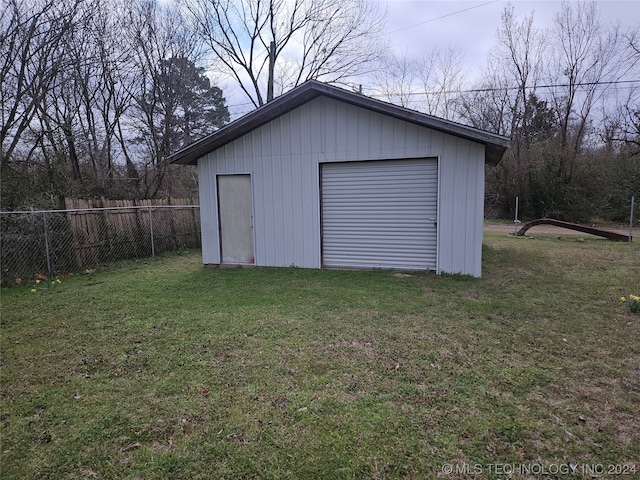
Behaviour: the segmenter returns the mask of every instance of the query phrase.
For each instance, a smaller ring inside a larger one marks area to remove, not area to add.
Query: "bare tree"
[[[515,100],[513,95],[514,91],[509,82],[502,74],[494,70],[488,69],[489,73],[474,88],[468,89],[462,93],[454,100],[457,120],[477,128],[502,135],[510,136],[513,125],[513,113]]]
[[[75,72],[78,80],[78,97],[86,114],[80,118],[79,125],[82,133],[87,140],[86,154],[90,162],[95,180],[100,186],[108,179],[113,178],[116,159],[116,136],[120,120],[132,103],[132,96],[127,88],[131,81],[130,74],[130,53],[122,41],[122,20],[117,13],[120,9],[117,1],[105,2],[104,0],[92,6],[91,22],[86,36],[74,39],[76,44],[69,47],[73,50]],[[82,51],[89,61],[82,62]]]
[[[185,20],[182,12],[171,6],[152,0],[133,3],[128,9],[129,29],[129,42],[137,75],[132,92],[134,106],[130,111],[129,127],[134,133],[134,142],[139,150],[142,196],[153,197],[165,189],[171,190],[171,172],[165,160],[174,151],[197,137],[211,133],[229,120],[224,98],[220,89],[212,85],[204,69],[198,65],[202,53],[201,41]]]
[[[429,114],[452,120],[455,116],[455,104],[465,83],[465,76],[463,66],[463,56],[460,50],[449,48],[444,53],[438,49],[434,49],[429,55],[422,58],[418,65],[419,77],[425,97],[423,110]]]
[[[615,108],[602,109],[601,114],[603,118],[599,133],[600,138],[609,152],[614,153],[618,151],[625,150],[631,156],[640,155],[640,89],[636,88],[631,88],[626,95],[617,104]]]
[[[62,43],[67,68],[58,74],[43,102],[39,105],[39,115],[43,133],[54,128],[62,132],[61,139],[65,147],[55,147],[56,138],[51,135],[43,135],[43,139],[48,139],[48,144],[44,146],[43,156],[47,158],[47,148],[60,149],[66,147],[66,153],[69,158],[73,177],[81,179],[81,164],[86,163],[89,168],[88,175],[101,189],[107,179],[113,178],[116,159],[116,135],[122,117],[131,104],[131,95],[126,88],[128,80],[128,53],[122,42],[121,22],[117,15],[117,0],[84,2],[81,7],[84,12],[83,21],[69,31]]]
[[[485,76],[473,88],[465,90],[455,101],[459,118],[473,126],[504,135],[522,137],[515,147],[519,151],[528,148],[528,123],[533,117],[529,100],[535,98],[536,89],[543,77],[544,56],[547,49],[546,35],[535,27],[533,12],[521,21],[516,18],[513,6],[507,6],[502,13],[501,22],[496,34],[496,45],[490,52]]]
[[[565,1],[555,19],[553,38],[556,53],[550,65],[553,70],[549,72],[549,79],[558,86],[552,90],[552,96],[558,115],[560,130],[560,157],[559,173],[567,182],[571,179],[578,155],[584,143],[592,117],[593,109],[597,102],[605,97],[615,83],[622,78],[638,64],[638,59],[625,41],[618,25],[612,25],[607,28],[601,23],[595,2],[585,3],[570,3]]]
[[[368,70],[381,53],[378,40],[382,25],[382,17],[374,4],[365,0],[352,0],[345,2],[326,0],[181,0],[181,4],[189,14],[216,63],[216,68],[228,74],[256,107],[266,103],[269,84],[277,84],[281,93],[311,78],[338,83],[343,83]]]
[[[534,93],[543,73],[543,62],[546,49],[545,35],[534,27],[534,14],[527,16],[519,24],[515,15],[513,6],[507,6],[502,13],[501,24],[497,32],[497,44],[491,54],[490,59],[489,69],[495,71],[501,71],[510,86],[514,88],[516,94],[513,99],[510,133],[515,134],[517,130],[522,130],[525,149],[528,145],[527,126],[527,119],[531,118],[529,110],[531,106],[527,103],[530,93]]]
[[[455,103],[464,84],[465,79],[462,63],[462,54],[459,50],[449,49],[443,53],[438,49],[433,49],[431,53],[418,59],[411,59],[405,54],[397,56],[391,54],[385,56],[381,59],[379,67],[373,76],[375,89],[384,100],[405,107],[410,108],[447,119],[454,119],[456,114]]]
[[[635,64],[640,60],[640,27],[636,27],[635,29],[623,35],[630,49]]]
[[[416,95],[419,91],[419,77],[420,75],[418,62],[409,58],[405,52],[404,54],[397,56],[392,54],[386,55],[381,59],[380,66],[373,75],[375,88],[384,100],[403,107],[410,108],[416,101]]]
[[[27,178],[34,197],[47,195],[53,204],[58,196],[78,194],[151,197],[166,191],[166,156],[194,135],[208,133],[228,119],[221,90],[211,85],[202,68],[196,64],[199,57],[201,42],[177,10],[158,0],[80,0],[61,2],[46,0],[1,0],[3,8],[0,12],[0,142],[3,205],[15,205],[25,201],[23,178]]]
[[[513,196],[520,195],[527,203],[531,180],[530,174],[537,159],[531,152],[533,138],[538,138],[538,129],[548,133],[549,111],[546,103],[534,94],[544,72],[543,63],[546,47],[545,35],[535,27],[533,12],[520,21],[516,18],[513,6],[508,6],[503,11],[500,25],[496,33],[496,44],[488,57],[487,75],[476,87],[464,93],[458,100],[458,113],[463,120],[477,127],[512,137],[512,146],[507,155],[498,166],[488,171],[487,178],[489,204],[506,214],[511,208]]]
[[[65,36],[75,25],[79,10],[80,0],[65,2],[55,2],[51,0],[2,0],[2,10],[0,17],[0,169],[6,168],[25,131],[29,128],[43,99],[57,75],[65,66],[65,58],[60,47]]]

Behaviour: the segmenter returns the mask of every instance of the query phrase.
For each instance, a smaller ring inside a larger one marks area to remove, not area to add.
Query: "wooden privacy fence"
[[[191,199],[125,201],[121,200],[89,200],[65,199],[65,210],[0,212],[0,248],[2,259],[2,284],[14,283],[16,279],[32,278],[36,274],[51,274],[77,271],[101,264],[125,259],[151,257],[161,253],[201,247],[199,205],[193,205]]]

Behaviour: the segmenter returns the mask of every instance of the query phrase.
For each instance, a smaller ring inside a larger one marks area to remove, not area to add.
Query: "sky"
[[[554,14],[560,10],[561,2],[557,0],[510,0],[443,1],[427,0],[381,0],[381,6],[387,9],[388,40],[394,53],[419,57],[436,47],[443,51],[451,47],[461,50],[468,68],[476,72],[480,70],[485,63],[490,50],[495,44],[496,34],[504,7],[512,4],[518,21],[534,13],[534,26],[543,29],[552,27]],[[597,2],[603,23],[620,21],[623,27],[640,25],[640,0],[602,0]]]
[[[480,77],[490,51],[496,42],[496,32],[499,26],[502,12],[509,4],[513,5],[518,22],[534,12],[534,26],[540,29],[550,28],[553,24],[553,17],[560,10],[561,0],[463,0],[369,0],[378,2],[380,8],[386,11],[386,34],[387,42],[392,52],[399,56],[406,55],[410,58],[419,58],[430,53],[435,47],[444,52],[450,48],[461,50],[465,66],[467,82]],[[601,0],[597,2],[603,23],[619,21],[624,28],[640,26],[640,0]],[[234,92],[231,86],[222,85],[225,92],[230,110],[234,118],[254,109],[240,92]]]

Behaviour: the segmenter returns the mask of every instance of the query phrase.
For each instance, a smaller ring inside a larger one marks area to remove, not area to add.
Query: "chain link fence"
[[[1,267],[0,280],[3,285],[12,284],[19,279],[29,279],[38,274],[52,275],[80,271],[102,264],[128,259],[150,257],[163,253],[201,247],[199,206],[189,205],[143,206],[37,211],[0,212],[0,239]]]

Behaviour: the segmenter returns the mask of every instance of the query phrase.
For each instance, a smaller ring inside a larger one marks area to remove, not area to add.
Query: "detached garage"
[[[379,268],[461,273],[480,277],[484,205],[484,166],[498,164],[510,139],[406,109],[315,81],[309,81],[284,95],[172,155],[169,160],[173,163],[198,165],[200,191],[203,261],[207,265],[296,266],[306,268]]]

